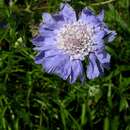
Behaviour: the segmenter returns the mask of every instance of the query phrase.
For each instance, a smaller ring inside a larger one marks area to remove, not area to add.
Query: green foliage
[[[31,42],[32,37],[36,35],[38,26],[41,20],[41,12],[57,12],[59,5],[62,0],[15,0],[7,4],[4,0],[0,0],[0,5],[0,130],[130,130],[130,111],[129,107],[130,93],[130,35],[130,14],[129,10],[130,6],[129,0],[111,0],[107,1],[99,0],[73,0],[69,3],[79,12],[83,7],[88,6],[97,12],[103,7],[105,10],[105,21],[112,29],[117,31],[117,39],[111,44],[107,45],[106,49],[111,55],[111,66],[110,70],[106,72],[104,76],[91,81],[87,80],[83,85],[79,81],[73,85],[69,85],[66,81],[62,81],[59,77],[45,73],[41,66],[35,64],[33,59],[36,54],[33,50],[33,46]],[[4,22],[4,26],[2,29],[1,26]]]

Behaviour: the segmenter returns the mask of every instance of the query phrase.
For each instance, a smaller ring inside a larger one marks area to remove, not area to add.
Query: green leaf
[[[127,100],[125,98],[121,98],[120,103],[119,111],[121,112],[122,110],[126,110],[129,106]]]

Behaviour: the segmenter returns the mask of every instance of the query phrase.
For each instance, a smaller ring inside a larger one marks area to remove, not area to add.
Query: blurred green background
[[[44,72],[41,65],[36,65],[33,59],[36,54],[33,50],[33,46],[31,42],[32,37],[36,35],[37,33],[38,26],[41,20],[41,16],[42,12],[57,12],[59,9],[59,5],[63,0],[13,0],[15,1],[7,0],[0,0],[0,130],[130,130],[130,111],[129,107],[130,103],[130,0],[72,0],[68,3],[78,12],[86,6],[94,10],[97,15],[103,7],[105,10],[105,21],[109,27],[117,32],[117,36],[113,43],[106,45],[106,50],[112,55],[110,69],[105,71],[105,75],[103,77],[92,80],[86,80],[84,84],[81,84],[78,80],[75,84],[71,85],[54,75],[50,75]]]

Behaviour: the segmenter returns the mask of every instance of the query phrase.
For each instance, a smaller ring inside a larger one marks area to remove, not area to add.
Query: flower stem
[[[109,0],[107,1],[96,3],[91,4],[91,6],[96,6],[108,4],[115,1],[116,0]]]

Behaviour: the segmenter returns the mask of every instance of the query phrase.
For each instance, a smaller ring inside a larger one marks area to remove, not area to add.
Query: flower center
[[[69,24],[64,24],[62,28],[57,32],[57,40],[56,38],[58,45],[58,49],[59,49],[63,50],[65,54],[69,54],[72,59],[77,59],[84,60],[84,57],[88,55],[93,49],[93,44],[94,44],[91,38],[93,34],[93,29],[92,29],[87,25],[81,21],[76,21],[76,22]]]

